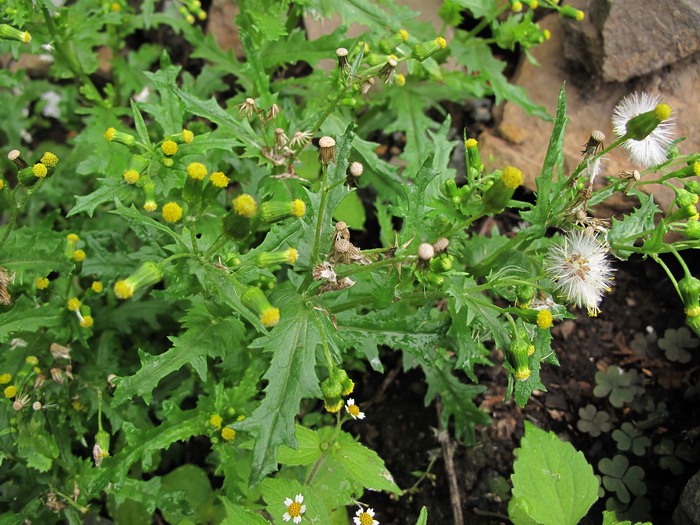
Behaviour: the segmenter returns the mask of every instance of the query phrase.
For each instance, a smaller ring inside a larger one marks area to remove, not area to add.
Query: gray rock
[[[581,22],[567,20],[565,25],[564,54],[567,59],[606,82],[615,81],[620,82],[655,71],[663,67],[700,52],[700,2],[696,0],[577,0],[569,2],[585,12],[587,17]]]
[[[673,521],[674,525],[700,525],[700,470],[687,483],[681,495],[679,503],[673,515]]]

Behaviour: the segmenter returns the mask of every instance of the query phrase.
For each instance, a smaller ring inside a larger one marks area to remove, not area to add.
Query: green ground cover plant
[[[196,0],[171,4],[79,1],[59,7],[44,1],[9,0],[1,4],[0,51],[43,56],[51,63],[46,78],[33,79],[24,69],[0,71],[0,134],[4,150],[0,188],[0,315],[0,497],[7,522],[77,523],[103,515],[119,523],[149,523],[156,512],[168,523],[381,523],[381,511],[362,502],[366,490],[403,494],[380,457],[352,435],[365,416],[359,379],[368,369],[383,373],[387,354],[400,351],[405,368],[421,369],[428,387],[425,402],[442,404],[440,427],[467,445],[475,444],[475,427],[492,422],[473,400],[485,390],[477,382],[476,367],[504,366],[509,375],[507,398],[524,407],[534,390],[546,391],[539,369],[558,365],[549,329],[577,306],[596,316],[613,281],[613,262],[635,255],[654,258],[669,274],[692,331],[700,334],[700,283],[684,262],[682,252],[700,247],[697,209],[700,154],[680,154],[672,125],[673,109],[650,94],[631,94],[615,109],[612,141],[593,130],[584,149],[582,162],[570,173],[563,169],[562,145],[568,119],[565,85],[552,117],[507,80],[491,46],[525,50],[549,38],[532,19],[537,2],[445,1],[440,13],[445,25],[441,34],[395,2],[242,0],[236,21],[245,59],[224,51],[196,24],[207,15]],[[551,140],[532,200],[515,199],[524,177],[515,165],[486,171],[474,137],[450,135],[451,120],[440,100],[487,97],[513,101],[552,124]],[[539,465],[572,457],[586,473],[585,489],[559,501],[561,513],[574,524],[597,498],[598,484],[583,456],[529,424],[520,462]],[[642,494],[640,477],[615,457],[602,482],[625,503]],[[615,406],[632,401],[639,383],[609,368],[596,389]],[[520,523],[559,520],[519,483],[517,465],[513,492]],[[608,222],[593,218],[588,208],[621,191],[638,200],[633,212]],[[630,152],[631,170],[592,191],[606,153],[619,146]],[[188,70],[149,35],[165,30],[185,41],[202,67]],[[342,26],[313,41],[299,28],[303,16],[326,17],[338,13]],[[516,229],[479,236],[476,223],[509,211],[524,221]],[[640,187],[653,181],[672,186],[678,198],[666,213]],[[400,167],[379,156],[376,149],[400,131]],[[577,20],[583,12],[544,0],[540,6]],[[692,346],[678,336],[666,350],[681,360]],[[665,252],[677,257],[684,274],[676,277],[658,256]],[[450,158],[457,147],[465,153],[464,177],[458,177]],[[98,50],[108,51],[109,78],[100,77]],[[353,21],[366,28],[360,37],[347,36]],[[526,446],[529,439],[544,442],[541,456]],[[477,21],[473,30],[458,29],[465,15]],[[370,213],[379,227],[373,238],[366,233]],[[665,244],[665,233],[682,231],[682,239]],[[451,42],[443,37],[445,27],[456,28]],[[430,509],[424,509],[417,523],[428,523]],[[503,351],[503,361],[492,360],[492,349]],[[449,57],[463,70],[444,67]]]

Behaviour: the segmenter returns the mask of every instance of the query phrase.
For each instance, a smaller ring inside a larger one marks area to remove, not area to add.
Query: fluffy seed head
[[[628,132],[628,122],[638,116],[648,112],[653,112],[656,125],[654,129],[640,140],[629,139],[622,143],[633,163],[646,167],[651,167],[663,163],[667,157],[667,150],[673,139],[673,123],[670,117],[670,107],[664,104],[659,104],[659,97],[648,93],[633,93],[620,101],[615,108],[612,117],[612,128],[618,138],[624,137]]]
[[[564,295],[572,303],[579,307],[586,307],[590,316],[595,316],[600,311],[599,306],[604,292],[609,291],[612,283],[614,271],[611,267],[607,256],[608,246],[593,235],[581,231],[577,231],[566,235],[562,244],[552,246],[545,261],[545,271],[554,281],[556,290]]]

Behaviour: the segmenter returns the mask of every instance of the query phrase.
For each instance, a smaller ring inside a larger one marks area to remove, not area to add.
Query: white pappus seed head
[[[667,160],[667,150],[673,140],[673,118],[660,122],[654,130],[642,140],[629,139],[621,145],[627,150],[630,160],[636,164],[646,167],[652,167],[662,163]],[[635,92],[621,100],[614,109],[612,117],[612,128],[618,138],[624,137],[627,132],[627,123],[633,118],[641,114],[654,110],[660,102],[660,97],[649,93],[643,93],[639,94]]]
[[[555,290],[563,295],[572,303],[579,307],[586,307],[589,315],[594,316],[600,311],[599,306],[604,292],[609,291],[612,284],[614,271],[611,266],[607,256],[608,250],[607,244],[600,241],[596,235],[580,231],[576,231],[565,235],[563,243],[551,246],[544,263],[546,274],[551,277],[555,284]]]

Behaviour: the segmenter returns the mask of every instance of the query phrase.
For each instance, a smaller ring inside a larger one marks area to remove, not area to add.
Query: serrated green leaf
[[[96,208],[102,204],[116,200],[121,201],[128,193],[132,191],[132,188],[126,185],[121,179],[114,177],[97,179],[98,188],[90,194],[82,196],[76,196],[76,203],[69,211],[65,217],[70,217],[81,213],[85,213],[90,217],[92,217]]]
[[[312,463],[322,456],[321,443],[321,439],[319,435],[316,431],[306,428],[300,425],[296,425],[295,436],[297,440],[297,448],[293,449],[285,446],[280,447],[278,454],[278,462],[287,465],[304,465]]]
[[[525,432],[511,478],[513,485],[513,496],[524,502],[524,509],[531,518],[544,525],[576,525],[597,499],[598,483],[591,468],[580,451],[576,451],[572,445],[561,441],[554,433],[541,430],[526,421]]]
[[[323,59],[334,58],[336,49],[348,45],[346,37],[347,27],[340,26],[332,33],[321,37],[315,40],[308,40],[305,31],[297,28],[293,30],[287,38],[266,43],[261,54],[262,64],[268,69],[275,68],[287,64],[293,64],[299,61],[307,62],[311,67],[315,67],[319,61]]]
[[[360,483],[366,488],[372,490],[382,490],[396,494],[400,494],[401,490],[396,484],[392,476],[386,468],[382,459],[372,450],[359,443],[341,440],[339,448],[333,447],[332,451],[332,455],[347,472],[350,476]]]
[[[425,114],[430,104],[430,99],[426,97],[420,97],[412,93],[410,85],[402,88],[393,88],[394,93],[389,99],[389,106],[397,119],[387,128],[387,132],[399,131],[406,134],[406,145],[401,157],[408,162],[407,170],[412,173],[419,170],[424,160],[434,151],[434,147],[428,139],[427,131],[437,129],[440,125]]]
[[[59,457],[59,449],[52,433],[48,432],[42,421],[35,419],[28,423],[19,425],[19,437],[17,442],[18,446],[17,453],[19,457],[25,459],[28,467],[38,470],[40,472],[46,472],[50,470],[53,464],[53,460]]]
[[[484,391],[486,387],[461,383],[453,374],[439,366],[433,366],[422,366],[425,374],[428,387],[424,402],[427,407],[439,394],[441,397],[443,409],[441,413],[442,428],[450,428],[450,420],[454,420],[454,434],[456,438],[461,440],[468,446],[475,444],[475,425],[487,425],[491,424],[491,418],[474,404],[472,399]]]
[[[297,495],[301,494],[303,498],[303,504],[306,505],[306,511],[303,518],[310,523],[321,523],[325,524],[329,523],[329,515],[323,498],[316,494],[315,490],[307,485],[302,485],[298,481],[294,480],[267,478],[262,481],[259,488],[262,495],[267,504],[266,510],[274,519],[275,523],[282,523],[283,516],[288,509],[284,502],[288,498],[293,501]]]
[[[88,490],[93,491],[102,490],[108,482],[112,482],[114,491],[120,490],[132,465],[139,460],[145,460],[146,466],[150,468],[151,456],[167,449],[172,443],[186,440],[205,431],[206,424],[205,420],[206,416],[201,410],[197,409],[182,411],[171,400],[164,400],[163,405],[163,412],[165,421],[156,427],[145,429],[138,429],[130,421],[124,421],[122,428],[126,436],[127,442],[123,449],[118,450],[109,457],[104,459],[100,470],[89,483]]]
[[[181,132],[183,128],[184,109],[176,94],[177,78],[182,67],[169,65],[165,67],[161,63],[161,69],[154,73],[146,71],[144,71],[144,75],[151,80],[158,91],[160,98],[160,104],[149,104],[145,103],[141,105],[142,109],[152,115],[162,128],[164,135],[171,135]]]
[[[109,212],[123,217],[127,219],[131,229],[144,240],[150,240],[154,230],[164,233],[174,239],[181,249],[185,251],[185,244],[181,237],[168,226],[157,221],[140,212],[133,204],[128,208],[123,205],[119,201],[115,199],[115,209]]]
[[[404,218],[404,222],[401,232],[401,238],[403,242],[415,236],[420,222],[424,220],[426,211],[425,200],[425,192],[427,187],[439,172],[433,168],[433,162],[434,158],[431,154],[423,163],[411,185],[403,185],[403,198],[399,204],[391,207],[391,210],[396,216]]]
[[[389,13],[377,5],[361,0],[309,0],[304,2],[307,10],[329,17],[338,14],[346,26],[356,23],[367,26],[384,34],[388,30],[395,33],[401,29],[405,21],[414,17],[419,13],[410,11],[407,7],[392,3],[385,3],[384,8],[391,9]]]
[[[153,514],[157,507],[170,513],[179,513],[183,514],[188,509],[184,502],[185,492],[177,490],[165,490],[161,483],[161,477],[157,476],[145,481],[129,478],[127,478],[119,491],[107,491],[114,496],[116,502],[120,505],[129,500],[142,503],[149,514]]]
[[[241,506],[233,504],[231,501],[221,496],[220,499],[223,503],[226,511],[226,518],[222,521],[222,525],[269,525],[269,522],[261,516]]]
[[[236,430],[250,432],[255,438],[251,479],[251,484],[257,484],[269,473],[277,469],[277,451],[282,444],[294,449],[298,446],[294,432],[294,419],[298,413],[301,399],[320,397],[321,393],[314,369],[316,363],[315,352],[316,347],[321,341],[318,327],[313,318],[315,314],[295,293],[287,291],[280,300],[281,310],[281,321],[269,334],[254,341],[251,346],[273,354],[269,368],[264,377],[268,382],[265,392],[265,398],[251,416],[235,425]]]
[[[634,246],[637,236],[643,232],[654,229],[654,215],[660,210],[653,200],[653,195],[636,190],[632,192],[640,199],[641,206],[635,209],[631,214],[625,215],[621,221],[613,217],[611,227],[608,232],[608,242],[610,243],[612,253],[617,257],[621,259],[626,260],[633,252],[624,248]]]
[[[430,364],[427,355],[428,350],[442,344],[448,325],[448,321],[436,321],[431,318],[430,307],[423,308],[414,313],[407,312],[402,304],[395,303],[385,310],[375,311],[362,315],[351,313],[341,313],[337,315],[338,332],[342,338],[343,344],[354,347],[367,353],[367,346],[373,347],[375,354],[377,345],[385,345],[395,349],[400,349],[411,354],[424,364]]]
[[[75,264],[63,254],[64,240],[63,236],[50,230],[50,226],[43,224],[37,227],[16,229],[10,236],[3,247],[1,261],[1,266],[14,273],[14,283],[22,284],[37,277],[44,277],[53,271],[64,273],[69,272]]]
[[[148,131],[142,115],[133,99],[130,99],[130,105],[131,105],[134,122],[135,127],[140,141],[145,145],[150,145],[150,141]]]
[[[2,314],[2,323],[0,323],[0,342],[6,343],[12,338],[24,332],[34,334],[42,328],[47,328],[61,326],[65,324],[65,320],[64,311],[58,311],[54,305],[46,304],[36,307],[30,299],[23,295],[17,298],[14,302],[14,307],[9,311]]]
[[[114,397],[113,406],[117,406],[137,396],[143,397],[146,402],[150,402],[152,391],[164,377],[190,363],[203,381],[206,380],[207,358],[226,354],[228,349],[234,349],[244,336],[244,327],[240,320],[231,317],[225,318],[216,317],[201,303],[189,309],[183,319],[182,323],[186,330],[180,337],[168,337],[173,344],[172,348],[162,354],[155,356],[139,351],[142,366],[134,375],[120,378]]]

